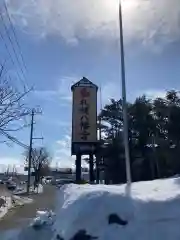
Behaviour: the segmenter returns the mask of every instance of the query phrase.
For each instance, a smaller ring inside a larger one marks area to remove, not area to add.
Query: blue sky
[[[33,86],[35,90],[26,99],[27,104],[31,106],[41,105],[43,112],[42,116],[36,116],[35,136],[44,136],[44,141],[34,140],[34,146],[46,145],[53,155],[53,163],[59,162],[59,166],[72,166],[74,162],[70,155],[71,111],[71,94],[70,85],[84,76],[102,87],[102,96],[103,104],[107,103],[109,98],[117,98],[121,95],[120,78],[120,69],[118,27],[118,0],[33,0],[29,1],[19,0],[7,0],[7,4],[12,22],[13,22],[27,67],[26,79],[28,86]],[[122,4],[123,8],[125,52],[126,58],[127,95],[129,102],[145,92],[150,97],[164,96],[165,91],[171,89],[179,89],[179,78],[180,74],[179,65],[180,57],[179,30],[180,6],[178,0],[124,0]],[[15,145],[9,147],[2,144],[0,154],[0,163],[22,165],[23,161],[23,149]],[[29,138],[29,128],[15,134],[23,142],[28,144]],[[2,39],[0,39],[1,60],[6,59],[8,56]],[[11,46],[1,24],[0,30],[4,36],[12,54]],[[9,62],[8,67],[9,71],[13,72],[20,71]],[[5,14],[4,16],[11,35],[12,33]],[[21,84],[17,81],[17,85]]]

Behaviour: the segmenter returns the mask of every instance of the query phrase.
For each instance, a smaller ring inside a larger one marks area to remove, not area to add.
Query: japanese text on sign
[[[72,114],[72,143],[96,143],[97,141],[97,86],[93,84],[93,83],[86,79],[83,79],[78,82],[72,86],[73,99]]]
[[[88,98],[90,97],[90,93],[86,88],[82,88],[81,93],[80,91],[81,96],[80,105],[79,111],[80,109],[80,125],[81,133],[80,131],[81,138],[82,140],[87,141],[89,135],[90,135],[89,131],[90,127],[89,116],[89,109],[90,107],[87,101],[87,97]]]

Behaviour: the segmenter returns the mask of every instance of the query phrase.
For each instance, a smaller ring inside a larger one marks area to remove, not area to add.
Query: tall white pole
[[[126,93],[126,89],[125,68],[124,51],[123,32],[122,12],[121,4],[121,0],[119,0],[119,24],[120,42],[120,48],[121,66],[121,75],[122,93],[123,112],[123,121],[124,127],[123,131],[124,137],[125,157],[126,167],[126,174],[127,184],[131,184],[131,178],[130,161],[129,146],[128,127],[128,119],[127,110]]]

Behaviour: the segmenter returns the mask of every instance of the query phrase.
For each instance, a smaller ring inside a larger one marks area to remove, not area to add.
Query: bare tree
[[[27,110],[27,106],[25,106],[24,102],[24,98],[30,90],[23,90],[23,92],[19,92],[13,85],[10,80],[10,79],[7,78],[5,74],[5,68],[1,64],[0,69],[0,133],[1,135],[5,135],[7,138],[7,133],[19,130],[26,126],[25,122],[23,120],[25,116],[29,114]]]
[[[34,171],[35,181],[34,183],[36,184],[39,183],[41,178],[49,173],[50,169],[51,158],[50,154],[45,147],[39,147],[41,148],[37,148],[33,149],[31,157],[31,165]],[[27,151],[25,154],[26,158],[25,160],[25,164],[28,165],[28,160],[29,162],[28,156],[29,152]]]

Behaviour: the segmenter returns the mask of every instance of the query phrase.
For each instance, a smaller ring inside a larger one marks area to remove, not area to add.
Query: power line
[[[15,40],[19,50],[22,62],[24,66],[24,67],[26,70],[27,72],[27,67],[25,63],[23,55],[21,49],[18,39],[16,32],[16,31],[10,17],[7,5],[5,0],[4,1],[4,7],[9,21],[11,26],[14,37]]]
[[[8,45],[7,45],[2,33],[1,32],[0,30],[0,36],[4,43],[4,45],[6,49],[10,59],[14,67],[16,67],[16,65],[13,59],[9,50]],[[16,72],[19,79],[22,83],[24,86],[24,82],[19,74],[19,73],[17,70]]]
[[[33,136],[34,135],[30,136],[30,141],[31,143],[30,146],[27,145],[23,143],[16,138],[12,136],[6,132],[1,129],[0,128],[0,133],[6,137],[13,142],[22,147],[28,150],[31,148],[32,148],[31,151],[35,151],[34,150],[32,147],[32,143],[31,141],[34,139],[42,139],[40,140],[44,139],[42,137],[38,138],[33,137]],[[35,113],[36,114],[40,114],[42,113],[41,110],[37,109],[32,109],[31,114],[31,130],[33,135],[34,118]]]
[[[12,141],[18,145],[26,149],[29,149],[29,147],[23,143],[19,141],[19,140],[14,137],[13,137],[7,133],[2,130],[0,130],[1,134],[8,138],[8,139]]]
[[[4,21],[4,19],[2,14],[0,11],[0,15],[4,28],[6,33],[10,43],[11,43],[12,48],[16,59],[18,64],[19,64],[21,72],[22,72],[22,73],[24,77],[24,72],[21,66],[21,64],[17,55],[16,50],[14,46],[13,42],[9,34],[8,29]]]
[[[2,14],[0,11],[0,17],[2,21],[6,34],[12,47],[16,60],[18,64],[23,77],[24,77],[25,80],[26,78],[24,72],[21,66],[21,64],[17,55],[16,50],[14,46],[13,42],[9,34],[8,28],[7,27],[4,21],[4,19]],[[26,85],[24,81],[23,80],[23,84]],[[4,41],[5,41],[5,40],[3,37]]]

